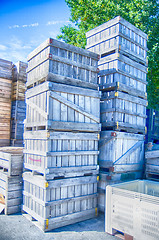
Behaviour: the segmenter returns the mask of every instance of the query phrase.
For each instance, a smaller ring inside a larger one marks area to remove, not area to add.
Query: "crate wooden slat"
[[[129,172],[118,173],[108,172],[104,172],[100,171],[99,175],[98,190],[98,210],[102,212],[105,212],[105,206],[106,190],[106,186],[115,184],[119,183],[126,182],[138,179],[142,179],[143,175],[143,171]]]
[[[110,234],[113,234],[116,230],[127,234],[132,237],[126,239],[140,239],[151,240],[158,239],[159,234],[158,227],[158,216],[159,194],[159,183],[151,181],[143,180],[145,181],[137,180],[129,182],[118,184],[110,186],[107,186],[106,193],[106,202],[105,225],[105,231]]]
[[[28,67],[27,71],[28,75],[27,85],[28,87],[37,82],[43,79],[55,82],[58,82],[70,85],[74,85],[88,88],[92,88],[97,89],[97,69],[98,55],[94,53],[88,51],[50,38],[48,39],[32,52],[28,57]]]
[[[22,177],[20,176],[8,176],[8,173],[1,170],[0,171],[0,195],[4,197],[5,209],[5,214],[12,214],[16,213],[21,212],[22,196]]]
[[[106,169],[111,172],[118,173],[129,172],[133,172],[143,170],[144,158],[144,135],[131,133],[106,131],[102,131],[100,140],[99,145],[99,162],[100,170],[103,169],[101,168]]]
[[[27,76],[26,71],[28,64],[24,62],[20,61],[19,61],[13,65],[13,79],[14,81],[18,81],[21,82],[21,81],[25,83],[27,80]]]
[[[145,152],[146,166],[146,177],[147,179],[151,179],[159,181],[159,150],[151,150],[153,151],[149,151]]]
[[[101,119],[102,127],[105,128],[113,127],[117,126],[120,129],[128,128],[128,131],[145,133],[146,119],[146,112],[147,100],[122,92],[118,91],[111,91],[109,92],[104,92],[103,91],[100,105],[101,115]]]
[[[93,29],[86,33],[87,41],[87,49],[98,54],[108,54],[113,51],[118,51],[132,58],[136,57],[136,60],[140,61],[145,64],[146,64],[147,41],[147,35],[143,32],[119,16]]]
[[[25,119],[26,115],[26,105],[25,101],[18,100],[16,101],[12,101],[12,105],[11,118],[15,120],[23,121]]]
[[[144,98],[147,96],[146,93],[146,88],[147,82],[144,81],[137,77],[127,76],[127,74],[122,73],[118,70],[113,70],[109,72],[106,70],[102,70],[104,71],[100,71],[100,74],[98,80],[99,85],[99,89],[102,91],[106,91],[110,89],[108,88],[113,88],[117,87],[119,91],[121,89],[126,91],[133,95],[138,96]]]
[[[45,127],[45,129],[52,129],[68,131],[76,130],[80,131],[95,132],[100,130],[100,120],[99,115],[100,99],[100,95],[99,91],[88,89],[81,88],[67,85],[54,83],[50,82],[46,82],[26,91],[26,101],[27,105],[25,126],[27,130],[30,127]]]
[[[13,82],[12,87],[12,101],[19,100],[23,100],[24,102],[25,98],[25,93],[26,89],[25,82],[21,81],[18,80],[18,81]]]
[[[24,173],[23,177],[24,179],[23,204],[23,210],[37,220],[38,225],[43,231],[47,231],[63,226],[88,219],[94,217],[97,212],[97,180],[96,176],[64,179],[46,181],[42,176],[33,175],[33,176],[29,173]]]
[[[82,176],[90,174],[90,175],[98,173],[97,163],[98,155],[98,133],[86,133],[64,132],[58,132],[42,130],[36,131],[26,131],[24,134],[25,147],[24,152],[24,168],[41,173],[45,176],[46,179],[52,179],[60,176],[63,177],[69,177]]]
[[[12,79],[12,63],[11,61],[3,60],[5,59],[0,59],[0,78],[8,79]]]
[[[0,168],[7,170],[8,176],[11,176],[18,175],[22,174],[23,166],[23,148],[19,147],[3,147],[1,148],[0,149]]]

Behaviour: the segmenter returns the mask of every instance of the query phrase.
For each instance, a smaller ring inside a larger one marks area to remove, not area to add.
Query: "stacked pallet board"
[[[9,146],[10,144],[10,127],[11,109],[11,100],[12,82],[12,62],[1,59],[0,60],[0,147],[5,146]]]
[[[12,93],[12,100],[11,119],[11,145],[14,146],[23,146],[23,141],[24,125],[23,121],[24,121],[26,114],[26,108],[25,97],[26,85],[25,87],[26,81],[26,72],[27,64],[23,62],[19,61],[21,62],[17,62],[13,67],[13,74]]]
[[[102,92],[100,107],[100,112],[102,128],[101,137],[99,147],[99,153],[100,179],[98,187],[99,187],[99,207],[101,211],[104,211],[105,196],[105,187],[110,184],[140,178],[142,177],[144,160],[144,138],[146,122],[146,108],[147,104],[146,95],[146,81],[147,65],[146,56],[147,48],[146,44],[147,40],[147,35],[119,16],[86,33],[87,39],[87,49],[100,55],[98,66],[100,70],[99,75],[99,87]]]
[[[98,152],[98,142],[100,127],[100,94],[98,90],[97,79],[97,67],[98,55],[83,49],[78,48],[50,38],[43,43],[28,56],[27,83],[26,101],[27,105],[24,139],[25,143],[24,156],[24,166],[26,171],[23,175],[24,184],[23,201],[23,210],[36,221],[33,221],[37,226],[46,231],[94,217],[97,213],[97,180],[98,168],[97,164]]]
[[[18,147],[4,147],[0,148],[0,211],[4,210],[6,215],[21,212],[22,198],[22,181],[23,161],[23,148]]]

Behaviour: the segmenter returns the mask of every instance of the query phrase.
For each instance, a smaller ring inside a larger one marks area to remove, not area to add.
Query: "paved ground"
[[[117,238],[109,235],[104,232],[104,215],[100,214],[97,218],[85,221],[64,227],[54,230],[50,232],[44,233],[31,222],[20,214],[7,216],[3,214],[0,214],[0,240],[55,240],[99,240],[115,240],[119,238]]]

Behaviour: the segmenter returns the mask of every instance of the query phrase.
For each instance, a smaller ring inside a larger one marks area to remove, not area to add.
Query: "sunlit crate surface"
[[[86,133],[64,132],[58,132],[41,130],[37,131],[26,131],[24,134],[25,149],[24,150],[24,167],[28,169],[36,171],[43,174],[47,178],[52,178],[60,176],[66,177],[70,176],[78,176],[86,174],[92,174],[97,173],[98,144],[98,140],[99,136],[97,133]]]
[[[6,171],[7,169],[8,176],[20,175],[22,174],[23,166],[23,148],[21,147],[13,147],[7,146],[9,147],[1,147],[0,150],[0,168],[2,168]]]
[[[100,115],[101,119],[102,127],[112,127],[116,125],[120,128],[127,128],[132,132],[137,132],[145,133],[146,119],[146,112],[147,100],[122,92],[118,91],[110,91],[108,92],[103,92],[102,94],[100,106]]]
[[[25,82],[24,83],[27,81],[27,75],[26,71],[28,64],[24,62],[20,61],[19,61],[13,65],[13,81]]]
[[[7,172],[3,172],[3,170],[0,170],[0,198],[3,199],[4,199],[4,208],[5,214],[12,214],[16,213],[21,212],[22,202],[22,177],[21,175],[17,176],[9,176]],[[2,204],[1,205],[2,207]]]
[[[129,133],[113,131],[102,131],[101,134],[99,145],[99,163],[100,169],[108,169],[108,171],[117,172],[115,173],[131,172],[143,170],[144,158],[144,135],[138,134]]]
[[[75,85],[83,87],[97,88],[97,73],[98,55],[94,53],[88,51],[60,41],[53,39],[49,38],[32,52],[28,57],[27,82],[28,87],[42,79],[47,79],[51,81],[63,83],[71,85]]]
[[[3,60],[5,59],[0,59],[0,78],[11,79],[12,79],[12,63],[11,61]]]
[[[52,129],[70,131],[74,130],[95,132],[100,130],[100,117],[99,119],[100,111],[100,92],[96,90],[82,88],[61,84],[50,82],[46,82],[26,91],[26,101],[27,105],[25,125],[27,129],[35,127],[45,127],[45,129]]]
[[[137,28],[130,23],[119,16],[93,29],[86,33],[87,41],[87,49],[98,54],[102,55],[111,53],[113,51],[119,51],[127,55],[132,58],[136,57],[136,61],[140,61],[145,64],[146,64],[147,42],[147,35],[142,31]]]
[[[24,173],[23,178],[24,182],[23,201],[23,210],[34,218],[38,221],[38,225],[42,230],[46,231],[77,222],[91,218],[95,217],[97,205],[97,176],[88,176],[77,178],[71,178],[46,181],[42,176],[35,175],[33,176],[29,173]]]
[[[130,182],[124,183],[108,186],[107,185],[106,192],[106,202],[105,225],[105,231],[109,233],[109,234],[113,234],[116,230],[122,232],[131,236],[131,239],[157,240],[159,235],[158,222],[159,196],[159,183],[151,181],[143,180],[145,181],[138,180]]]

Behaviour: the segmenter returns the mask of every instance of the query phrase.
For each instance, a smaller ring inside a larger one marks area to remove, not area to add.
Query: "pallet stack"
[[[18,148],[14,147],[4,147],[0,148],[0,212],[5,211],[5,214],[11,214],[21,212],[22,200],[22,181],[23,161],[23,148],[19,147]]]
[[[0,147],[5,146],[9,146],[10,144],[10,127],[11,109],[11,99],[12,81],[12,62],[1,59],[0,60]]]
[[[23,62],[19,61],[13,67],[13,74],[12,93],[12,100],[11,119],[11,145],[14,146],[23,146],[23,138],[24,128],[24,124],[23,122],[26,116],[26,109],[25,96],[26,86],[25,86],[27,78],[26,73],[27,64]]]
[[[98,90],[97,79],[97,67],[98,55],[83,49],[78,48],[50,38],[43,43],[28,56],[28,70],[26,99],[27,107],[24,138],[25,143],[24,158],[24,166],[27,171],[23,175],[24,184],[23,201],[23,210],[36,221],[33,221],[37,226],[46,231],[94,217],[97,213],[97,180],[98,168],[97,164],[98,152],[98,140],[100,128],[100,94]]]
[[[147,48],[146,44],[147,40],[147,35],[119,16],[90,31],[86,34],[87,38],[87,49],[100,55],[101,57],[98,64],[99,71],[99,87],[102,92],[101,102],[100,106],[102,129],[99,150],[100,179],[98,187],[99,195],[98,203],[100,211],[104,211],[105,195],[105,187],[110,184],[141,178],[143,173],[144,143],[144,138],[146,122],[146,107],[147,103],[146,96],[146,81],[147,65],[146,56]]]
[[[154,149],[150,151],[146,151],[145,153],[146,167],[145,171],[146,179],[159,181],[159,150],[154,150]]]

